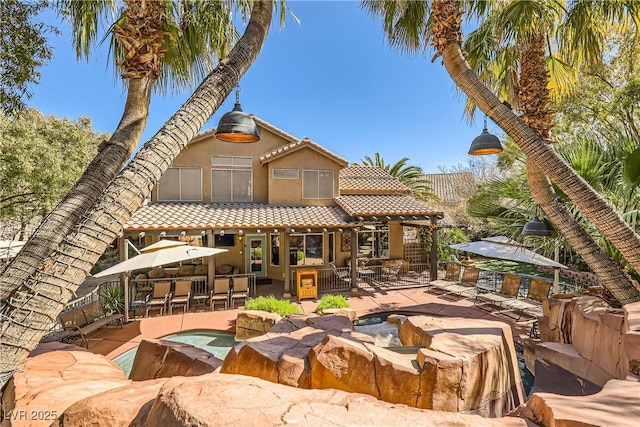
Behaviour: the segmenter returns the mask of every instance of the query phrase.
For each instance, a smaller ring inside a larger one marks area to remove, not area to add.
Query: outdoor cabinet
[[[299,300],[306,298],[310,298],[317,299],[317,283],[317,271],[313,269],[299,269],[297,272],[297,295]]]

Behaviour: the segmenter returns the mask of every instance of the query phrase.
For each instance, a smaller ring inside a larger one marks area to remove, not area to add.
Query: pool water
[[[187,331],[174,334],[163,337],[160,339],[189,344],[209,352],[218,358],[223,360],[234,345],[239,342],[234,339],[234,334],[222,332],[206,330],[198,331]],[[132,368],[137,350],[137,346],[112,360],[120,366],[128,377]]]
[[[402,344],[398,338],[398,329],[396,323],[390,323],[386,321],[389,315],[394,314],[399,314],[407,316],[416,315],[416,313],[384,313],[365,316],[359,319],[354,329],[359,332],[372,336],[374,339],[374,345],[381,347],[402,347]],[[525,393],[525,397],[529,395],[535,378],[527,368],[524,359],[524,351],[520,346],[516,345],[515,346],[519,369],[522,380]]]

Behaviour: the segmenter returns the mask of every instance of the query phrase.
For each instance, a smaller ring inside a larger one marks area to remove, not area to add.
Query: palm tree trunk
[[[109,185],[96,202],[85,214],[71,233],[65,236],[59,248],[33,276],[23,281],[17,289],[11,292],[10,297],[0,301],[0,315],[3,319],[0,331],[0,388],[4,385],[37,345],[44,334],[50,329],[58,315],[73,293],[86,277],[90,269],[113,240],[124,224],[139,207],[146,196],[175,158],[218,108],[259,54],[269,29],[272,12],[272,1],[254,1],[250,20],[244,34],[230,53],[227,64],[213,71],[179,110],[137,154],[129,164]]]
[[[527,157],[527,180],[531,195],[534,201],[545,213],[556,229],[583,259],[598,277],[602,283],[622,305],[640,300],[640,293],[618,268],[613,260],[605,254],[599,246],[581,226],[571,213],[564,202],[557,197],[549,180],[531,159]],[[549,75],[545,59],[545,33],[538,27],[538,31],[530,33],[520,46],[520,57],[521,69],[518,92],[518,98],[522,113],[522,120],[544,140],[548,140],[553,123],[553,112],[551,108],[550,93],[548,86]]]
[[[604,287],[609,290],[622,305],[640,300],[640,292],[634,287],[632,283],[619,269],[613,261],[596,243],[591,237],[580,225],[563,202],[557,198],[549,181],[532,160],[527,159],[527,179],[532,197],[535,202],[544,212],[553,224],[555,228],[583,259],[597,276]]]
[[[544,140],[531,129],[493,94],[480,80],[464,59],[460,46],[460,1],[437,0],[432,3],[432,33],[437,52],[435,58],[442,55],[444,65],[455,84],[489,117],[504,131],[508,134],[527,156],[535,162],[542,172],[546,175],[580,208],[583,213],[611,242],[621,253],[633,268],[640,271],[640,238],[607,201],[602,197],[546,144]]]
[[[109,183],[118,173],[135,148],[142,135],[147,121],[152,80],[146,77],[129,80],[126,103],[120,123],[104,149],[94,158],[76,184],[50,214],[46,217],[20,252],[14,259],[9,267],[0,278],[0,300],[7,299],[13,290],[47,264],[51,255],[84,214],[92,205]]]

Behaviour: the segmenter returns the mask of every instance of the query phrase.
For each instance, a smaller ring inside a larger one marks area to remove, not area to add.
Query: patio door
[[[254,273],[256,277],[266,277],[266,258],[265,254],[266,246],[266,235],[248,235],[246,239],[245,256],[246,273]]]

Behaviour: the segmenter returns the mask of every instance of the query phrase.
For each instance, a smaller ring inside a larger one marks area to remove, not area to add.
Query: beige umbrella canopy
[[[129,272],[135,270],[154,267],[197,258],[212,256],[222,252],[226,252],[226,249],[192,246],[180,241],[162,240],[143,249],[141,254],[121,262],[109,268],[98,273],[93,276],[97,278],[119,273]],[[125,307],[129,307],[129,290],[128,277],[125,277],[124,284]],[[129,311],[125,309],[125,321],[129,320]]]
[[[166,249],[173,247],[187,245],[187,242],[181,241],[162,239],[155,243],[140,249],[140,252],[145,253]]]
[[[113,274],[127,272],[135,270],[160,266],[186,260],[211,256],[227,251],[227,249],[212,248],[187,245],[183,242],[165,241],[174,243],[176,245],[161,247],[167,243],[159,244],[164,241],[161,241],[156,244],[155,250],[152,246],[145,248],[141,254],[113,266],[94,275],[94,277],[102,277]]]

